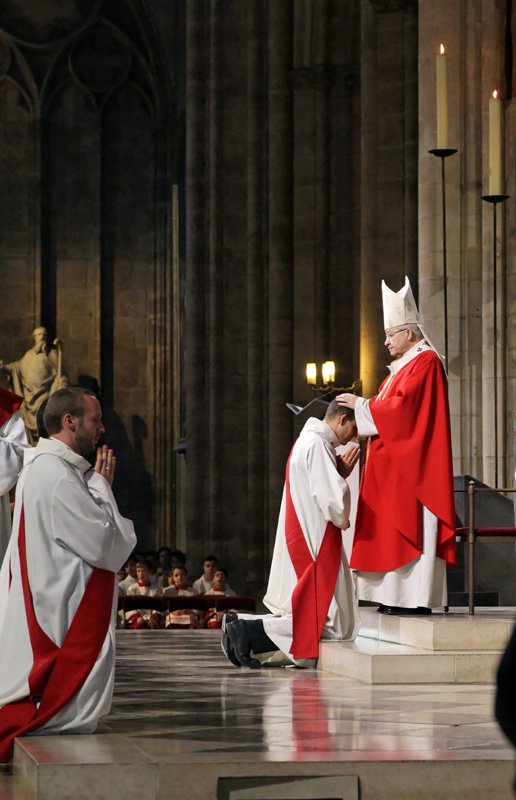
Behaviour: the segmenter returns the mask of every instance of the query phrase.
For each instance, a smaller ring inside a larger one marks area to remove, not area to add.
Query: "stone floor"
[[[17,742],[14,778],[0,780],[0,800],[124,799],[171,800],[175,798],[237,800],[332,797],[354,800],[393,800],[467,797],[471,800],[510,800],[514,753],[492,718],[493,686],[483,685],[366,685],[338,675],[290,669],[252,671],[233,667],[221,654],[218,631],[120,631],[118,635],[117,683],[112,711],[95,736],[28,737]]]

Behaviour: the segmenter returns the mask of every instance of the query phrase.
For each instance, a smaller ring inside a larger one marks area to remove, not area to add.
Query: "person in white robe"
[[[0,405],[4,408],[7,418],[0,427],[0,563],[5,555],[11,534],[11,515],[10,492],[15,485],[23,465],[23,458],[24,452],[29,446],[24,422],[18,410],[12,411],[14,407],[19,407],[22,401],[22,397],[13,407],[12,401],[16,396],[4,389],[0,389]]]
[[[315,663],[314,658],[299,658],[292,655],[294,621],[292,599],[298,580],[286,537],[287,504],[290,498],[312,560],[316,563],[329,524],[335,526],[339,533],[338,564],[334,586],[321,635],[322,640],[352,640],[357,636],[359,624],[358,606],[352,578],[343,544],[342,532],[349,528],[350,494],[346,478],[351,473],[359,457],[358,444],[337,457],[336,448],[349,442],[357,435],[353,414],[332,400],[323,421],[313,417],[307,421],[291,452],[287,475],[289,479],[284,488],[267,591],[263,601],[272,614],[262,616],[238,614],[238,618],[227,614],[223,624],[222,650],[235,665],[242,664],[256,668],[261,665],[294,665],[311,668]],[[231,640],[232,635],[247,635],[241,623],[247,623],[247,633],[256,632],[257,622],[264,628],[263,648],[269,642],[273,646],[258,653],[258,639],[248,640],[251,650],[247,653],[237,646],[239,653],[236,657]]]
[[[111,489],[117,459],[106,445],[98,449],[94,469],[83,456],[93,451],[104,429],[99,401],[87,390],[70,387],[53,393],[43,416],[50,439],[41,438],[35,448],[26,450],[24,466],[17,486],[12,536],[0,574],[0,639],[2,643],[2,662],[0,674],[0,740],[5,751],[0,750],[0,761],[9,757],[8,737],[14,729],[6,721],[15,709],[29,700],[36,712],[20,733],[42,734],[67,733],[93,733],[99,719],[109,713],[114,683],[115,647],[114,630],[118,591],[115,575],[136,545],[133,523],[121,516]],[[39,724],[38,716],[47,703],[45,688],[33,697],[34,667],[38,657],[34,637],[34,624],[41,638],[58,653],[66,652],[67,637],[81,608],[91,629],[100,626],[98,607],[105,610],[105,636],[99,643],[99,652],[83,682],[53,716]],[[101,602],[91,610],[91,620],[85,606],[90,584],[97,575],[107,589],[97,596]],[[27,605],[27,595],[32,598],[32,608]]]

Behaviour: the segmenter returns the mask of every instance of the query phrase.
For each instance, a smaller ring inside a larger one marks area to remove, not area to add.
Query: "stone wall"
[[[134,519],[141,543],[167,540],[171,537],[170,486],[173,480],[170,352],[171,258],[170,221],[170,158],[168,150],[174,113],[172,59],[165,60],[162,44],[145,4],[137,0],[116,4],[98,1],[89,3],[38,4],[38,13],[32,13],[30,4],[9,0],[0,11],[0,176],[2,180],[0,258],[2,262],[0,352],[5,361],[17,358],[29,347],[32,328],[41,323],[63,342],[65,368],[73,382],[99,389],[108,431],[106,439],[115,448],[120,462],[114,486],[123,512]]]
[[[491,485],[513,485],[514,449],[513,420],[516,411],[514,353],[515,346],[514,305],[514,270],[515,118],[510,67],[512,34],[508,4],[500,2],[428,3],[420,2],[419,47],[419,237],[419,266],[421,310],[437,346],[444,351],[444,333],[448,329],[450,394],[455,474],[469,473]],[[446,160],[445,171],[448,286],[448,319],[444,315],[444,298],[441,173],[440,161],[427,153],[435,145],[435,56],[442,41],[448,53],[449,105],[449,146],[459,151]],[[497,207],[497,240],[493,244],[493,206],[481,200],[488,192],[488,99],[495,88],[504,99],[506,192],[512,198]],[[494,330],[494,245],[497,253],[496,310],[497,324]],[[496,389],[498,410],[495,423],[495,351],[496,355]]]
[[[237,574],[234,582],[255,590],[266,578],[281,496],[285,461],[300,426],[285,408],[286,401],[306,402],[312,397],[304,379],[304,363],[332,358],[337,362],[337,381],[345,385],[362,376],[370,393],[384,375],[380,277],[401,286],[405,272],[413,278],[417,273],[416,176],[417,140],[417,8],[414,3],[391,5],[324,0],[187,3],[186,128],[187,132],[186,217],[186,430],[185,535],[192,562],[213,551]]]

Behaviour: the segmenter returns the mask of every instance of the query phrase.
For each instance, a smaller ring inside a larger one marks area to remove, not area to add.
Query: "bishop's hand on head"
[[[339,395],[335,398],[338,404],[344,407],[354,408],[357,400],[357,395],[350,393],[344,393]]]

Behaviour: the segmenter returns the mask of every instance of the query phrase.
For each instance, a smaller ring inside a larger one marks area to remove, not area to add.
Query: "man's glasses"
[[[393,340],[397,334],[402,332],[408,330],[408,328],[401,328],[394,331],[389,332],[387,331],[385,332],[385,336],[386,340]]]

